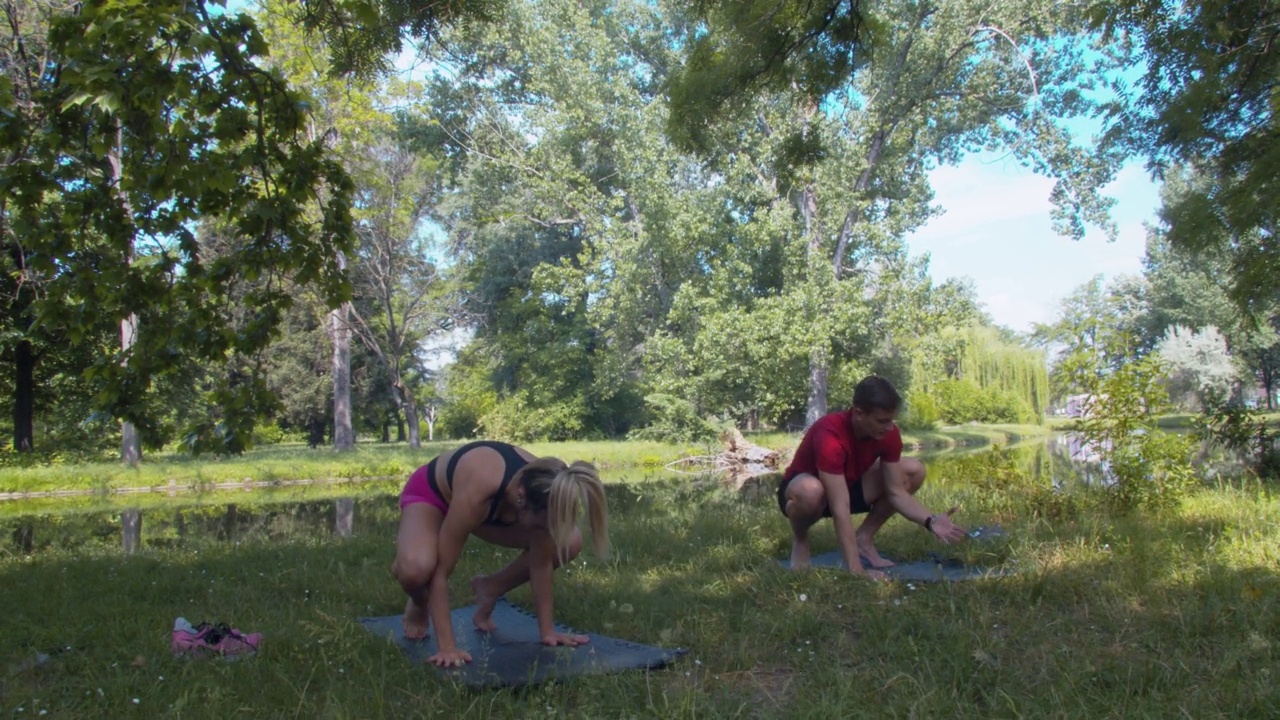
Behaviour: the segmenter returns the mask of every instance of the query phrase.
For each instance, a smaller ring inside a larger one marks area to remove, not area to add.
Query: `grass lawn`
[[[1264,486],[1203,488],[1179,510],[1118,516],[1087,502],[1044,503],[1024,484],[1003,488],[940,471],[920,497],[932,507],[963,505],[960,521],[1003,524],[1010,536],[998,544],[973,544],[955,551],[972,562],[1015,565],[1021,572],[998,580],[917,586],[859,581],[835,571],[786,572],[774,562],[788,550],[787,530],[770,491],[739,494],[690,478],[622,476],[608,471],[614,551],[607,560],[583,557],[556,574],[556,619],[580,630],[691,650],[671,669],[593,677],[517,691],[472,692],[453,685],[430,667],[411,664],[394,647],[359,628],[355,616],[398,613],[404,599],[389,575],[397,514],[394,496],[364,499],[357,504],[355,537],[346,539],[273,520],[235,542],[150,536],[144,519],[144,548],[133,556],[120,553],[118,535],[64,549],[46,547],[26,556],[7,540],[14,527],[0,519],[0,713],[13,717],[113,718],[146,717],[232,718],[573,717],[594,718],[823,717],[1273,717],[1280,706],[1280,530],[1280,501]],[[224,621],[267,635],[260,655],[234,663],[174,660],[168,653],[168,630],[176,616]],[[513,554],[472,540],[451,585],[456,606],[470,600],[464,591],[471,574],[497,569]],[[920,529],[896,519],[880,534],[880,549],[910,558],[934,548]],[[835,547],[829,522],[814,534],[816,552]],[[47,663],[32,666],[36,653],[67,647]],[[510,599],[528,608],[527,588]]]
[[[106,492],[123,488],[162,488],[189,489],[227,483],[309,480],[334,481],[402,480],[432,457],[464,441],[427,442],[416,452],[404,444],[361,443],[352,453],[338,453],[329,448],[311,449],[303,445],[264,446],[232,458],[198,457],[175,453],[157,453],[146,456],[138,468],[129,468],[113,461],[0,468],[0,493],[35,493],[65,490]],[[537,454],[592,461],[603,469],[624,469],[631,475],[652,475],[671,462],[685,457],[714,454],[723,448],[719,443],[685,444],[625,441],[531,443],[526,446]],[[972,425],[904,435],[904,442],[918,448],[944,448],[965,445],[1003,444],[1017,439],[1044,436],[1050,431],[1035,425]],[[751,441],[789,454],[799,442],[799,434],[771,433],[751,436]]]

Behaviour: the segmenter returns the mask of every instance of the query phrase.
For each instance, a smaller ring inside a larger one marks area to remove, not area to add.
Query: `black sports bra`
[[[529,462],[518,453],[515,447],[507,443],[494,441],[474,441],[455,450],[448,463],[445,474],[446,481],[452,491],[454,473],[462,456],[471,450],[484,447],[496,450],[504,460],[504,473],[499,487],[493,499],[483,524],[501,526],[509,526],[515,523],[502,523],[498,521],[498,511],[503,495],[515,474]],[[433,466],[428,472],[428,481],[434,491],[441,497]],[[436,458],[429,463],[434,466]]]

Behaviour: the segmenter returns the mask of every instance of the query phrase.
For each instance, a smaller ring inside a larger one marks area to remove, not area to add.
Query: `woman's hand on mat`
[[[550,646],[578,646],[589,642],[589,636],[557,632],[551,632],[542,636],[541,640],[542,644]]]
[[[873,581],[885,581],[889,580],[889,576],[881,570],[869,568],[864,571],[864,576]]]
[[[451,649],[443,649],[428,658],[428,661],[437,666],[445,668],[452,667],[459,667],[472,661],[471,655],[465,651],[457,648]]]
[[[959,507],[953,507],[946,512],[932,517],[931,530],[940,541],[947,544],[953,544],[962,540],[967,536],[966,531],[952,521],[951,515],[957,511]]]

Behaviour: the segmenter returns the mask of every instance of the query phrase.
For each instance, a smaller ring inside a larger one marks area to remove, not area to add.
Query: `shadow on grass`
[[[848,716],[874,706],[878,714],[965,717],[1032,715],[1093,716],[1265,716],[1278,705],[1273,674],[1280,640],[1276,540],[1241,521],[1271,506],[1197,517],[1174,515],[1088,518],[1058,525],[1030,521],[1008,529],[1014,538],[1002,551],[1024,571],[998,580],[923,586],[866,583],[837,572],[791,573],[775,564],[787,544],[785,524],[770,496],[745,500],[712,486],[665,480],[635,487],[609,486],[615,553],[608,559],[583,558],[556,574],[556,617],[569,626],[653,644],[688,647],[692,654],[671,670],[596,677],[513,692],[468,693],[356,626],[355,616],[397,613],[404,599],[387,571],[394,551],[395,511],[356,511],[356,536],[343,541],[302,522],[293,533],[240,534],[241,542],[177,542],[132,556],[98,545],[0,561],[7,613],[0,615],[0,705],[76,717],[116,717],[128,712],[216,717],[237,715],[430,717],[446,707],[451,714],[517,717],[553,712],[582,717]],[[261,655],[238,663],[184,662],[168,657],[168,630],[178,614],[193,620],[223,620],[267,635]],[[453,603],[465,604],[469,576],[498,568],[514,554],[472,540],[451,582]],[[926,547],[918,531],[895,520],[885,529],[883,546],[909,552]],[[41,665],[23,664],[38,652],[71,646]],[[529,608],[528,590],[522,588],[511,601]],[[187,522],[225,522],[225,513]]]

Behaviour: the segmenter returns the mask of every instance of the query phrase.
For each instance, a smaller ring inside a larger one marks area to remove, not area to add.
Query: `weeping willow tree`
[[[951,423],[974,421],[985,422],[1040,422],[1049,403],[1050,393],[1046,359],[1042,351],[1024,346],[1002,335],[998,329],[984,326],[944,328],[935,335],[913,362],[911,394],[919,405],[935,408],[939,419]]]
[[[980,388],[997,390],[1025,400],[1038,415],[1042,415],[1047,408],[1050,396],[1046,360],[1044,352],[1004,340],[995,328],[971,326],[958,331],[960,349],[953,378],[974,381]]]

